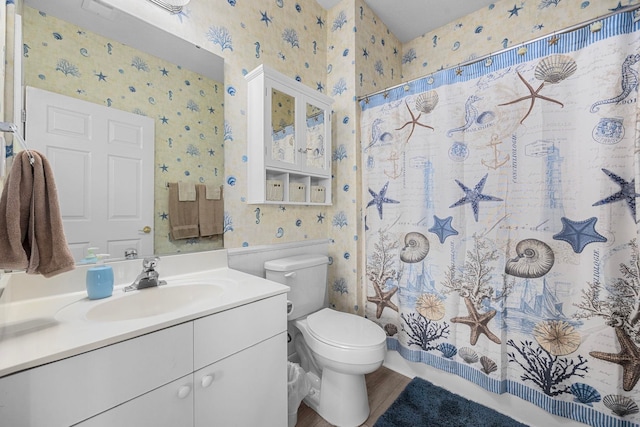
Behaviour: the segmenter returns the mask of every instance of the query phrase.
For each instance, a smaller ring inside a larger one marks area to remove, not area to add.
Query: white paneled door
[[[154,162],[154,119],[34,88],[26,87],[26,129],[25,138],[29,147],[44,154],[50,162],[54,172],[66,237],[76,260],[84,258],[88,247],[99,247],[99,253],[109,253],[112,258],[122,258],[126,248],[134,248],[142,255],[153,254]]]

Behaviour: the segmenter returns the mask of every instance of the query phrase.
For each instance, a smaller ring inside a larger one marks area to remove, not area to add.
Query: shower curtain
[[[638,167],[638,69],[640,65],[640,27],[632,12],[623,12],[570,32],[546,38],[468,65],[442,71],[361,101],[362,168],[366,259],[367,315],[386,329],[388,347],[409,360],[422,362],[464,378],[496,393],[512,393],[554,414],[596,426],[630,426],[640,423],[640,268],[636,204]]]

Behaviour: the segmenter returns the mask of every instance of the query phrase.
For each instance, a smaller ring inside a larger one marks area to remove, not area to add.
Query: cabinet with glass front
[[[268,67],[262,65],[245,76],[248,82],[248,103],[247,107],[248,131],[248,203],[326,205],[331,204],[331,98],[311,88]]]

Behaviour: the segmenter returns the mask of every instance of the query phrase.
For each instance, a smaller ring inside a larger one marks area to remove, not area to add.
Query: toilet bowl
[[[371,321],[355,315],[325,308],[304,318],[294,321],[294,326],[302,333],[295,338],[303,338],[304,342],[321,371],[319,392],[311,393],[304,399],[305,403],[331,424],[342,427],[359,426],[369,417],[369,402],[364,375],[373,372],[381,366],[386,353],[386,336],[382,329]],[[304,352],[300,357],[305,358]]]
[[[309,349],[312,357],[321,370],[319,391],[310,393],[304,400],[304,402],[331,424],[342,427],[359,426],[368,418],[370,411],[364,375],[375,371],[382,365],[386,352],[386,336],[382,329],[372,322],[361,317],[325,308],[304,318],[294,321],[294,326],[302,333],[295,338],[303,338],[303,345]],[[306,357],[302,353],[301,358]]]
[[[323,255],[300,255],[265,262],[266,278],[290,286],[288,296],[290,309],[288,319],[298,332],[294,337],[296,352],[312,384],[311,392],[304,399],[305,403],[331,424],[341,427],[352,427],[361,425],[368,418],[370,410],[364,374],[372,373],[382,365],[386,352],[386,335],[382,328],[370,320],[359,316],[326,308],[326,283],[328,258]]]

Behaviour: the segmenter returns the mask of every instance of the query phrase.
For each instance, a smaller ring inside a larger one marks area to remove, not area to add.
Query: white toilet
[[[386,333],[372,321],[359,316],[325,308],[325,302],[328,258],[323,255],[299,255],[265,262],[266,278],[289,286],[288,298],[290,304],[288,318],[299,332],[294,339],[296,350],[307,375],[312,381],[312,391],[304,398],[305,403],[331,424],[342,427],[360,426],[368,417],[370,412],[364,375],[373,372],[382,365],[386,352]]]

